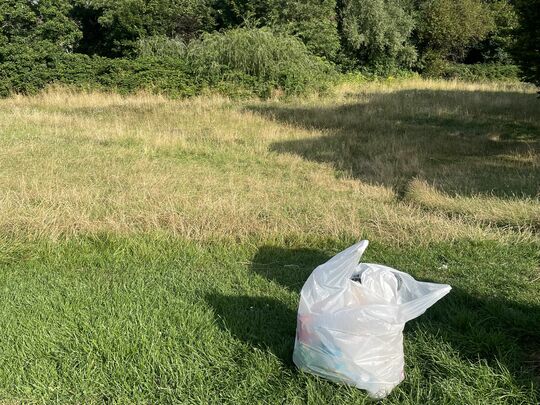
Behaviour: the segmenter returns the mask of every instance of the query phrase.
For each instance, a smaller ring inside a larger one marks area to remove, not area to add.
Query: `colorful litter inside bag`
[[[364,240],[348,248],[314,270],[302,288],[298,314],[297,329],[293,361],[301,369],[336,382],[348,384],[366,390],[371,397],[382,398],[389,394],[404,378],[403,329],[406,322],[419,316],[451,290],[449,285],[419,282],[409,275],[389,267],[377,264],[358,263],[369,242]]]

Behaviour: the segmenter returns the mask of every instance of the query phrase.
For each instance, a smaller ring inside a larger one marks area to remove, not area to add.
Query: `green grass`
[[[41,241],[27,242],[3,254],[0,281],[2,332],[0,336],[0,394],[3,399],[45,402],[245,403],[252,402],[281,403],[368,403],[362,391],[332,384],[297,371],[291,362],[299,288],[313,267],[347,245],[317,238],[300,244],[294,242],[275,244],[196,243],[160,235],[123,238],[103,235],[95,237],[59,242]],[[538,398],[531,385],[536,381],[537,339],[540,326],[540,299],[529,287],[539,255],[534,245],[502,246],[497,243],[460,242],[435,244],[428,249],[397,249],[373,243],[365,259],[407,269],[417,278],[452,283],[453,293],[405,329],[406,342],[407,378],[384,403],[536,403]]]
[[[332,383],[297,370],[292,361],[299,291],[312,269],[361,237],[371,239],[364,260],[382,263],[410,273],[417,279],[452,284],[453,291],[421,316],[405,326],[406,378],[382,404],[537,404],[540,400],[540,240],[538,236],[538,105],[533,91],[525,86],[408,81],[385,84],[346,85],[330,97],[281,101],[232,101],[214,96],[181,101],[145,95],[124,98],[110,94],[70,94],[62,91],[0,100],[0,403],[214,403],[359,404],[371,402],[364,391]]]

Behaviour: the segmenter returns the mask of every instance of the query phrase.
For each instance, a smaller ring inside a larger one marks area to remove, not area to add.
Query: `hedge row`
[[[336,75],[335,69],[326,61],[309,53],[305,45],[294,37],[283,34],[276,34],[264,29],[236,29],[221,33],[206,34],[199,40],[191,42],[189,46],[178,47],[181,51],[175,53],[165,52],[144,52],[134,59],[120,58],[109,58],[79,54],[39,52],[30,47],[19,49],[18,53],[8,52],[3,59],[0,53],[0,95],[5,96],[11,93],[32,94],[53,83],[88,89],[112,89],[122,93],[144,90],[161,93],[174,97],[192,96],[207,88],[217,89],[229,95],[247,94],[267,97],[274,91],[280,91],[288,95],[317,91],[324,91]]]
[[[455,79],[467,81],[519,81],[519,76],[520,72],[518,67],[514,65],[494,64],[495,63],[485,64],[463,64],[443,62],[436,65],[432,65],[425,73],[426,76],[447,79]]]

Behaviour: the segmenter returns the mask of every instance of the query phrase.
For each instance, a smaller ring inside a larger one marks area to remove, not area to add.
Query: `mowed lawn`
[[[150,95],[82,94],[56,89],[37,96],[0,99],[0,403],[362,404],[371,402],[362,390],[332,383],[298,371],[292,362],[298,298],[302,284],[314,268],[361,237],[371,241],[364,260],[388,264],[421,279],[453,285],[451,293],[405,328],[406,378],[382,404],[538,404],[540,398],[540,103],[531,88],[520,84],[472,84],[411,80],[380,83],[342,85],[328,96],[280,101],[233,101],[211,95],[187,100],[172,100]]]

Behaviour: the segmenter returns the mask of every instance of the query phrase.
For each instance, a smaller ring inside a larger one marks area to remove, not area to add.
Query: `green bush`
[[[139,40],[136,47],[138,56],[147,57],[162,57],[185,58],[187,54],[187,43],[179,38],[173,39],[160,35],[158,36],[154,36],[143,38]]]
[[[137,41],[142,38],[159,35],[189,40],[198,36],[201,31],[210,30],[214,28],[213,13],[209,0],[93,0],[70,0],[76,5],[70,14],[81,28],[83,37],[75,49],[77,52],[112,57],[120,57],[133,56],[136,50]]]
[[[268,27],[275,31],[295,36],[305,43],[310,52],[333,61],[339,49],[340,45],[337,27],[337,17],[336,0],[260,0],[256,1],[236,0],[214,0],[213,5],[218,29],[231,29],[243,26],[260,27]]]
[[[226,94],[236,96],[250,94],[267,97],[277,90],[289,95],[324,91],[336,77],[336,72],[333,66],[322,58],[312,55],[301,41],[293,36],[274,32],[269,29],[239,28],[219,33],[205,34],[199,39],[186,44],[182,41],[163,37],[146,38],[139,42],[139,57],[164,58],[185,60],[191,75],[195,79],[204,87],[213,88]]]
[[[4,96],[14,89],[23,92],[33,92],[42,88],[44,84],[52,79],[55,62],[58,58],[70,51],[81,37],[81,33],[75,21],[71,20],[68,15],[72,7],[69,0],[47,0],[37,1],[3,0],[0,3],[0,96]]]
[[[172,97],[183,97],[195,95],[200,91],[200,85],[191,76],[187,65],[184,60],[172,58],[154,58],[150,57],[131,59],[112,59],[101,57],[89,57],[85,55],[75,54],[77,55],[69,55],[61,60],[57,66],[57,77],[55,82],[73,87],[92,89],[111,89],[124,94],[144,90],[156,93],[165,94]]]
[[[0,5],[0,47],[6,45],[25,44],[34,46],[40,42],[48,42],[60,50],[71,50],[82,35],[76,22],[69,17],[72,7],[71,0],[46,0],[34,1],[12,0],[1,0]]]
[[[430,65],[430,69],[424,73],[424,76],[448,79],[455,79],[467,81],[519,81],[519,69],[516,65],[497,64],[493,63],[481,64],[465,64],[455,63],[439,60],[438,63],[434,63]]]
[[[200,91],[201,85],[190,74],[186,61],[178,59],[160,58],[113,59],[96,56],[92,57],[80,54],[57,54],[45,57],[28,52],[19,54],[16,59],[0,64],[0,96],[7,96],[12,93],[31,94],[38,92],[48,85],[53,83],[66,85],[73,88],[117,91],[123,94],[141,90],[145,90],[157,93],[161,93],[174,97],[182,97],[194,95]]]
[[[514,62],[511,55],[511,51],[515,43],[514,32],[519,26],[518,17],[513,3],[508,0],[491,0],[488,4],[494,23],[493,29],[489,33],[486,38],[470,48],[465,59],[467,63],[492,63],[511,64]]]
[[[210,87],[225,81],[249,86],[258,96],[267,97],[274,89],[283,91],[287,95],[298,94],[314,91],[324,91],[336,75],[334,68],[326,61],[309,53],[305,45],[299,40],[292,36],[274,33],[267,29],[252,29],[242,28],[227,31],[223,33],[204,34],[200,40],[191,42],[188,47],[187,54],[187,59],[194,76],[203,78]]]
[[[317,55],[325,57],[330,60],[334,59],[339,49],[340,44],[337,27],[336,0],[271,0],[270,25],[275,30],[298,37],[305,43],[309,51]]]
[[[34,93],[53,83],[88,89],[111,89],[123,93],[145,90],[164,94],[174,97],[185,97],[200,93],[205,88],[214,89],[232,96],[257,95],[266,98],[275,91],[280,91],[287,95],[299,94],[315,91],[324,91],[336,75],[334,68],[326,61],[309,53],[305,45],[295,37],[274,33],[265,29],[237,29],[223,33],[205,34],[201,40],[193,41],[186,46],[182,42],[160,38],[153,42],[147,41],[141,45],[139,56],[133,59],[100,57],[60,52],[40,47],[36,50],[31,47],[19,48],[19,52],[9,52],[0,62],[0,95],[5,96],[11,93]]]
[[[462,61],[468,49],[486,38],[496,27],[495,20],[488,3],[481,0],[421,0],[417,21],[417,28],[419,40],[418,48],[423,55],[427,55],[425,64],[428,65],[436,58],[445,60]]]
[[[40,90],[48,83],[54,80],[55,60],[63,55],[53,45],[46,43],[41,43],[40,46],[30,46],[25,44],[11,45],[0,47],[0,96],[6,96],[13,92],[29,94]]]

